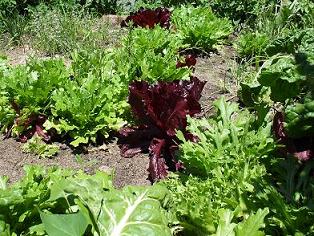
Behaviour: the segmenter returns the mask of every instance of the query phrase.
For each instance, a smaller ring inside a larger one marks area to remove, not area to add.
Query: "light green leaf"
[[[75,140],[70,143],[73,147],[77,147],[81,144],[87,144],[89,140],[88,138],[80,137],[76,138]]]
[[[221,210],[220,210],[219,214],[221,218],[220,219],[218,227],[215,235],[218,236],[235,236],[234,229],[236,226],[236,224],[231,222],[233,218],[233,213],[231,210],[227,209],[223,209]]]
[[[246,236],[253,235],[255,236],[266,235],[262,232],[258,230],[263,227],[264,227],[264,219],[269,212],[268,208],[264,208],[266,209],[260,209],[254,214],[249,216],[249,218],[237,225],[236,232],[236,236]]]
[[[7,189],[7,185],[8,177],[6,176],[0,176],[0,190],[3,190]]]
[[[42,212],[41,211],[40,216],[44,225],[45,229],[49,236],[82,236],[84,233],[88,225],[87,221],[83,214],[79,212],[74,214],[49,214]]]

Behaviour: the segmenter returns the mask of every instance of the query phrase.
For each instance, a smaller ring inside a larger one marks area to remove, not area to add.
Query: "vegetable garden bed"
[[[247,236],[280,235],[309,236],[314,234],[314,27],[314,3],[310,0],[281,1],[265,0],[250,1],[218,0],[209,1],[197,0],[190,4],[186,1],[158,0],[113,1],[113,5],[105,1],[16,1],[7,0],[4,4],[0,2],[0,45],[5,45],[0,52],[0,236],[61,236],[65,235],[78,236],[161,236]],[[104,14],[120,13],[126,17],[110,15],[100,17]]]
[[[12,138],[3,140],[2,135],[0,145],[0,153],[2,153],[0,161],[0,173],[9,177],[11,182],[15,182],[24,176],[23,166],[29,164],[38,164],[46,167],[55,165],[66,168],[81,169],[89,173],[93,173],[97,170],[115,170],[114,181],[115,186],[120,187],[128,185],[150,185],[147,172],[149,161],[148,154],[138,154],[132,158],[125,158],[121,156],[120,149],[116,142],[110,140],[108,144],[86,148],[87,153],[78,150],[76,152],[64,144],[56,144],[61,146],[61,150],[57,155],[50,158],[40,158],[36,155],[23,152],[22,149],[23,144],[17,142]],[[223,94],[233,99],[236,99],[235,95],[236,87],[235,81],[232,81],[229,68],[234,65],[235,52],[231,47],[227,46],[222,48],[219,54],[211,54],[202,58],[198,58],[195,70],[195,75],[202,80],[207,82],[202,93],[201,102],[203,109],[200,116],[204,116],[212,114],[212,102]],[[10,63],[16,65],[25,63],[25,59],[29,54],[29,50],[25,50],[19,49],[19,53],[15,50],[11,50],[6,53]]]

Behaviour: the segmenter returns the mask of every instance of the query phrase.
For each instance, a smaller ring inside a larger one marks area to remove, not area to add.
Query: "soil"
[[[98,170],[107,172],[114,171],[114,185],[117,187],[122,187],[126,185],[147,185],[151,184],[148,178],[148,170],[149,159],[148,154],[141,154],[131,158],[125,158],[120,155],[120,151],[116,141],[97,147],[90,147],[87,153],[75,154],[68,146],[61,144],[57,144],[62,148],[58,155],[51,159],[43,158],[29,154],[23,153],[21,146],[24,145],[11,138],[4,140],[0,135],[0,175],[4,175],[8,176],[11,183],[18,181],[23,175],[23,166],[30,164],[37,164],[46,167],[55,165],[66,168],[80,169],[91,174]],[[198,58],[194,74],[200,79],[207,82],[202,93],[201,104],[203,108],[202,112],[199,116],[210,116],[213,111],[212,101],[224,94],[228,100],[232,100],[236,99],[235,90],[236,92],[236,84],[232,77],[231,73],[235,63],[235,52],[233,48],[229,46],[224,46],[218,50],[220,54],[210,54],[206,57]],[[5,52],[11,65],[24,64],[28,56],[33,53],[32,49],[26,46],[12,49]]]

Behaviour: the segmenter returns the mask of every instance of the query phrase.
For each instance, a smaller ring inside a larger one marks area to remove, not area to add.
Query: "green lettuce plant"
[[[213,50],[218,44],[222,44],[229,35],[233,32],[233,28],[229,20],[225,18],[217,18],[209,7],[200,7],[182,6],[174,10],[171,17],[171,20],[177,33],[183,38],[183,43],[187,44],[192,48],[196,48],[207,51]]]

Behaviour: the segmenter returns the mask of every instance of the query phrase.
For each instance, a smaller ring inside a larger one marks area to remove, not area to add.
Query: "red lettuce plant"
[[[292,138],[288,136],[284,128],[284,114],[281,112],[277,112],[274,117],[273,125],[273,129],[275,136],[278,141],[278,143],[284,146],[281,150],[280,150],[282,154],[286,156],[286,155],[290,154],[292,155],[301,161],[306,161],[312,158],[314,158],[314,138],[312,137]]]
[[[129,14],[131,15],[121,22],[121,27],[126,27],[131,20],[135,26],[138,27],[143,27],[154,28],[154,26],[158,24],[162,27],[165,28],[169,28],[170,26],[170,20],[171,12],[166,8],[160,8],[160,7],[153,10],[152,9],[148,9],[140,8],[137,12]]]
[[[176,65],[177,68],[185,67],[186,66],[192,68],[194,68],[196,64],[197,61],[195,56],[191,54],[189,54],[185,56],[184,62],[182,62],[178,61]]]
[[[121,135],[120,144],[122,154],[126,157],[130,157],[142,151],[149,151],[150,156],[149,173],[150,180],[154,181],[166,177],[168,169],[177,170],[182,167],[175,158],[174,153],[178,146],[178,141],[176,137],[176,130],[181,130],[189,140],[196,139],[186,131],[187,121],[187,115],[193,116],[201,111],[201,107],[199,101],[205,82],[201,82],[197,77],[191,77],[191,80],[185,80],[169,82],[159,82],[153,86],[144,81],[136,81],[130,84],[129,89],[129,102],[131,106],[132,112],[141,125],[137,127],[129,128],[131,127],[123,128],[120,132]]]
[[[14,129],[18,130],[17,137],[18,141],[22,142],[23,143],[27,142],[27,140],[31,138],[36,134],[40,137],[46,142],[50,141],[51,137],[44,129],[43,125],[47,119],[46,115],[40,114],[31,114],[26,118],[25,119],[21,113],[21,110],[18,105],[13,101],[12,100],[11,104],[17,115],[17,117],[14,122],[13,126],[8,131],[5,136],[5,138],[7,138],[11,136],[12,130],[14,126]]]

